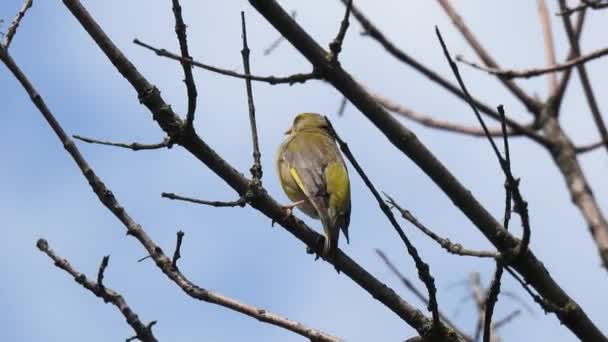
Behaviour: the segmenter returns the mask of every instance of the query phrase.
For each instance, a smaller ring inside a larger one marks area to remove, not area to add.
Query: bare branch
[[[608,140],[608,132],[594,94],[585,66],[579,63],[576,67],[583,87],[584,93],[594,120],[602,140]],[[562,16],[563,23],[572,49],[577,57],[580,56],[580,48],[578,40],[576,36],[569,16]],[[559,0],[560,9],[565,11],[566,5],[565,0]],[[608,150],[608,141],[605,145],[607,152]]]
[[[261,180],[263,173],[261,163],[260,161],[261,155],[259,148],[255,114],[255,108],[253,98],[252,86],[250,78],[245,78],[249,114],[253,151],[253,164],[250,170],[253,180],[252,180],[254,188],[255,187],[261,186]],[[243,61],[245,75],[250,76],[250,64],[249,59],[250,51],[247,44],[247,38],[245,16],[243,11],[241,12],[242,30],[242,37],[243,47],[241,52]]]
[[[423,261],[415,247],[407,237],[395,218],[391,211],[382,198],[353,155],[348,146],[340,137],[334,129],[329,119],[325,117],[329,126],[329,130],[334,137],[344,154],[350,162],[364,182],[378,203],[381,209],[405,245],[408,253],[412,258],[418,271],[418,275],[420,279],[425,285],[427,289],[429,297],[429,303],[428,308],[431,312],[433,317],[433,329],[441,334],[444,329],[439,316],[439,310],[436,295],[436,289],[433,276],[430,273],[429,266]]]
[[[173,143],[169,137],[166,137],[162,142],[154,144],[143,144],[135,142],[131,143],[119,143],[107,141],[103,141],[91,138],[76,135],[71,136],[76,139],[87,143],[118,147],[130,149],[134,151],[145,150],[152,150],[164,148],[172,148]]]
[[[445,131],[477,137],[486,137],[485,133],[481,128],[469,126],[435,118],[412,110],[387,98],[377,94],[372,93],[372,95],[378,103],[388,110],[398,115],[416,122],[427,127]],[[539,136],[532,129],[531,125],[526,126],[520,126],[526,128],[525,133],[521,132],[516,133],[515,129],[509,129],[509,135],[524,135],[533,134]],[[490,136],[501,136],[502,132],[500,128],[489,129]]]
[[[157,340],[153,334],[151,328],[155,321],[147,325],[143,324],[136,313],[131,309],[123,297],[117,292],[102,285],[103,274],[108,264],[108,256],[104,257],[98,272],[98,279],[96,283],[87,279],[85,275],[77,271],[67,260],[60,257],[50,248],[48,242],[43,239],[39,239],[36,244],[39,250],[46,254],[54,263],[57,267],[65,271],[72,276],[75,281],[96,296],[113,305],[118,309],[125,318],[128,323],[136,333],[136,338],[144,342],[156,342]]]
[[[539,13],[539,17],[543,34],[545,50],[546,61],[547,67],[554,67],[556,64],[556,58],[551,25],[548,8],[545,0],[537,0],[537,5]],[[557,76],[554,72],[548,75],[549,94],[557,92],[558,83]]]
[[[467,26],[464,21],[452,6],[448,0],[438,0],[445,12],[451,19],[454,25],[461,33],[465,39],[484,63],[488,67],[500,69],[498,64],[477,39]],[[529,112],[535,115],[539,115],[542,106],[541,103],[528,95],[511,80],[503,78],[499,78],[505,87],[517,98],[522,102]]]
[[[577,154],[581,154],[593,151],[594,150],[605,145],[608,141],[606,140],[600,140],[600,141],[586,145],[575,147],[575,150]]]
[[[267,48],[263,50],[263,55],[266,56],[270,55],[275,50],[276,50],[285,39],[283,36],[279,36],[276,40],[271,43]],[[297,11],[293,10],[291,13],[291,17],[295,19],[297,15]]]
[[[160,197],[176,200],[184,201],[198,204],[207,205],[215,207],[238,207],[236,206],[244,207],[247,203],[243,196],[235,201],[209,201],[197,199],[194,198],[181,196],[173,193],[167,193],[163,192]]]
[[[493,330],[497,330],[510,322],[521,314],[521,310],[517,309],[516,309],[503,318],[497,321],[492,324],[492,328]]]
[[[176,247],[173,256],[171,264],[172,264],[173,269],[177,270],[178,269],[177,262],[181,257],[181,249],[182,241],[184,236],[184,232],[180,230],[180,231],[177,232],[176,237],[177,235],[176,242]]]
[[[29,8],[31,8],[34,0],[25,0],[23,5],[9,26],[2,42],[1,47],[8,49],[16,32],[21,21],[25,15]]]
[[[183,20],[181,7],[178,0],[172,0],[172,8],[175,20],[175,30],[180,47],[181,57],[182,57],[181,64],[183,68],[185,78],[184,80],[187,89],[188,105],[187,110],[186,125],[189,129],[193,129],[193,124],[197,101],[197,91],[192,72],[192,65],[186,61],[192,59],[188,52],[188,48],[186,26]]]
[[[399,211],[402,217],[411,223],[422,232],[436,242],[449,253],[462,256],[470,256],[484,258],[500,259],[502,257],[499,253],[484,251],[477,251],[464,248],[461,244],[453,243],[448,238],[442,238],[426,227],[419,221],[407,210],[401,207],[393,198],[386,194],[384,195],[388,198],[387,203]]]
[[[561,104],[564,97],[565,91],[569,82],[572,71],[572,68],[568,68],[563,74],[562,78],[560,79],[558,87],[555,92],[550,94],[549,99],[554,99],[555,103],[555,109],[553,114],[556,116],[559,116]],[[576,20],[575,29],[575,35],[577,40],[580,40],[582,33],[583,25],[585,21],[586,14],[586,10],[582,10],[577,16]],[[572,46],[571,47],[566,60],[569,61],[576,58],[577,56]]]
[[[315,72],[301,74],[295,74],[283,77],[269,76],[263,76],[247,75],[225,69],[219,68],[196,61],[192,59],[185,60],[180,56],[163,49],[156,48],[137,39],[134,39],[133,43],[155,52],[159,56],[182,62],[186,62],[192,65],[209,71],[227,76],[268,83],[272,85],[281,84],[287,84],[292,85],[298,83],[304,83],[309,80],[320,79],[320,75]]]
[[[347,30],[349,26],[349,17],[351,12],[352,4],[353,0],[348,0],[348,2],[346,5],[345,13],[338,32],[336,36],[333,41],[329,44],[329,48],[332,54],[331,58],[333,63],[337,63],[339,54],[342,50],[342,46]]]
[[[529,78],[549,73],[554,73],[560,71],[565,71],[577,66],[598,58],[608,55],[608,48],[604,48],[586,55],[571,59],[565,63],[544,68],[536,68],[520,70],[510,69],[499,69],[487,67],[478,64],[467,60],[461,55],[456,56],[456,60],[474,68],[491,74],[507,78]]]

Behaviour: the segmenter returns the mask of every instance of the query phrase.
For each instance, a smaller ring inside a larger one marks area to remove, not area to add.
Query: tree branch
[[[23,5],[9,26],[3,40],[2,39],[1,47],[8,49],[16,32],[21,21],[25,15],[28,9],[32,8],[33,0],[25,0]]]
[[[295,74],[283,77],[271,76],[263,76],[247,75],[225,69],[219,68],[199,62],[190,58],[191,59],[184,59],[180,56],[163,49],[156,48],[137,39],[134,39],[133,43],[155,52],[159,56],[182,62],[190,63],[193,66],[209,71],[227,76],[244,79],[268,83],[272,85],[281,84],[287,84],[292,85],[298,83],[304,83],[309,80],[320,79],[320,77],[316,72]]]
[[[72,135],[73,138],[87,143],[118,147],[129,149],[134,151],[147,150],[154,150],[164,148],[172,148],[173,143],[169,137],[166,137],[162,142],[154,144],[142,144],[137,142],[129,143],[121,143],[106,141],[104,141],[77,135]]]
[[[537,0],[537,4],[541,26],[543,33],[545,52],[546,59],[546,63],[548,67],[552,67],[556,65],[556,58],[551,25],[548,8],[545,0]],[[557,90],[558,84],[557,75],[553,73],[548,75],[548,83],[549,93],[553,93]]]
[[[55,266],[63,270],[72,276],[75,281],[96,296],[104,300],[105,303],[110,303],[118,309],[135,332],[136,338],[144,342],[156,342],[157,340],[153,334],[151,327],[157,322],[154,321],[147,325],[143,324],[136,313],[132,310],[123,297],[117,292],[104,286],[102,283],[104,272],[108,264],[108,256],[104,257],[98,272],[98,278],[97,283],[88,280],[84,274],[79,272],[70,264],[68,260],[60,257],[50,248],[48,242],[43,239],[39,239],[36,244],[39,250],[47,255],[50,259],[54,261]]]
[[[486,66],[493,68],[501,69],[500,68],[497,63],[469,29],[461,17],[451,5],[449,0],[438,0],[445,12],[451,19],[453,23]],[[533,98],[529,97],[526,93],[511,80],[503,78],[498,78],[508,90],[517,98],[522,102],[529,112],[536,116],[539,115],[542,104]]]
[[[188,52],[188,48],[186,26],[183,20],[181,7],[178,0],[172,0],[172,8],[175,20],[175,30],[179,44],[182,59],[181,64],[183,68],[185,78],[184,80],[187,90],[188,105],[187,107],[186,124],[189,129],[193,129],[193,123],[196,110],[197,98],[197,91],[192,72],[192,65],[186,61],[192,59]]]

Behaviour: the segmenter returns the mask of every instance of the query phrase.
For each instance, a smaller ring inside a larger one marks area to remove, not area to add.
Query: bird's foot
[[[284,209],[286,213],[282,220],[285,220],[289,218],[289,217],[293,215],[293,209],[299,205],[303,204],[306,200],[301,200],[291,204],[283,206]]]

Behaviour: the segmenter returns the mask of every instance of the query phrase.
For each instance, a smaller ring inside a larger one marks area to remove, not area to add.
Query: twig
[[[276,40],[271,43],[267,48],[263,50],[263,55],[266,56],[270,55],[270,54],[276,50],[285,39],[283,36],[279,36]],[[293,10],[291,13],[291,17],[295,19],[297,15],[297,11]]]
[[[376,249],[376,252],[378,255],[392,272],[396,275],[405,287],[414,294],[416,298],[417,298],[426,305],[429,305],[428,299],[404,276],[384,253],[380,249]],[[440,311],[439,314],[442,321],[459,334],[468,342],[473,342],[472,338],[462,331],[452,322]]]
[[[408,253],[414,261],[417,269],[419,278],[425,285],[427,289],[429,297],[429,301],[428,310],[432,312],[433,320],[433,330],[440,331],[443,329],[439,315],[439,310],[436,295],[437,291],[434,282],[434,278],[430,273],[429,266],[423,261],[414,245],[409,240],[395,218],[392,212],[380,195],[357,161],[346,143],[342,140],[333,127],[329,119],[325,117],[327,121],[329,130],[334,137],[344,154],[350,162],[364,182],[376,200],[381,209],[405,245]]]
[[[16,33],[18,27],[21,21],[25,15],[28,9],[32,7],[33,0],[25,0],[23,5],[9,26],[2,42],[1,45],[4,49],[8,49],[12,41],[12,40]]]
[[[545,0],[537,0],[537,4],[541,26],[543,33],[544,43],[545,49],[546,63],[548,67],[554,67],[556,64],[556,59],[551,22],[547,5]],[[548,75],[549,94],[553,94],[557,90],[558,84],[557,76],[554,72]]]
[[[605,145],[608,141],[608,140],[600,140],[600,141],[593,143],[576,147],[575,148],[576,153],[579,154],[587,153]]]
[[[500,253],[485,251],[477,251],[464,248],[461,244],[453,243],[448,239],[439,236],[425,226],[412,215],[411,212],[403,208],[390,196],[385,193],[385,197],[387,197],[387,203],[398,211],[402,217],[411,223],[426,235],[436,242],[449,253],[462,256],[471,256],[475,257],[501,259]]]
[[[584,93],[597,128],[600,134],[602,140],[608,140],[608,132],[594,94],[594,92],[585,67],[583,64],[578,64],[576,67],[583,87]],[[576,56],[580,56],[580,48],[578,40],[576,36],[569,16],[562,16],[563,23],[571,46]],[[559,5],[561,10],[566,9],[566,4],[565,0],[559,0]],[[608,141],[605,145],[607,152],[608,150]]]
[[[347,97],[343,96],[340,102],[339,108],[338,109],[337,114],[339,117],[344,115],[345,110],[348,103]]]
[[[558,87],[555,92],[550,94],[549,99],[553,98],[555,102],[554,107],[555,105],[554,115],[559,116],[561,104],[563,100],[565,91],[569,82],[571,74],[573,69],[568,67],[563,74],[562,78],[560,79]],[[583,25],[585,21],[586,14],[586,10],[583,10],[577,15],[575,27],[575,33],[576,39],[579,40],[582,34]],[[572,46],[571,47],[566,60],[569,61],[576,58],[577,56]]]
[[[475,114],[486,135],[489,142],[498,160],[502,170],[508,183],[516,205],[515,209],[521,217],[523,232],[522,239],[517,248],[519,250],[514,254],[519,257],[527,252],[530,238],[530,228],[527,207],[527,203],[522,197],[518,187],[519,181],[514,178],[511,169],[510,161],[503,158],[490,134],[488,129],[480,113],[474,104],[473,100],[464,83],[456,64],[452,59],[445,43],[437,26],[435,30],[446,58],[462,90],[466,95],[469,100],[469,104],[472,110]],[[505,128],[505,113],[501,104],[497,109],[501,117],[503,124]]]
[[[109,263],[109,255],[107,255],[102,258],[102,261],[99,268],[97,278],[97,286],[102,289],[104,289],[103,281],[104,277],[104,273]]]
[[[412,110],[387,98],[377,94],[371,94],[378,103],[388,110],[400,116],[404,117],[427,127],[454,133],[462,134],[477,137],[486,137],[485,131],[477,127],[470,126],[459,124],[445,120],[441,120]],[[522,134],[528,137],[528,133],[538,135],[532,130],[531,125],[527,126],[521,126],[527,128],[527,133],[519,132],[514,129],[509,129],[509,134],[514,135],[518,135]],[[491,136],[502,136],[502,131],[498,128],[496,129],[488,129]]]
[[[155,321],[147,325],[143,324],[136,313],[131,309],[123,297],[117,292],[102,285],[103,274],[108,264],[108,256],[104,257],[98,272],[98,279],[96,283],[87,279],[85,275],[77,271],[67,260],[60,257],[50,248],[48,242],[44,239],[39,239],[36,244],[39,250],[46,254],[52,260],[56,266],[71,275],[75,281],[96,296],[104,300],[105,303],[110,303],[116,307],[125,318],[128,323],[136,333],[136,338],[146,342],[156,342],[157,340],[153,334],[151,327]]]
[[[175,30],[179,43],[182,60],[180,61],[183,68],[185,78],[184,81],[186,85],[188,101],[186,121],[186,127],[189,129],[193,129],[193,123],[196,109],[197,99],[197,90],[192,71],[192,65],[187,61],[192,59],[189,53],[188,48],[186,28],[182,15],[182,9],[178,0],[172,0],[172,8],[175,20]]]
[[[597,10],[598,9],[608,8],[608,2],[602,2],[602,0],[581,0],[580,4],[572,8],[567,7],[563,10],[561,10],[556,15],[563,16],[568,16],[576,12],[583,11],[589,8]]]
[[[244,207],[247,203],[245,199],[242,197],[234,201],[210,201],[202,200],[194,198],[181,196],[173,193],[167,193],[163,192],[160,197],[167,198],[173,200],[177,200],[216,207],[238,207],[236,206]]]
[[[492,328],[493,330],[497,330],[510,322],[521,314],[521,310],[517,309],[516,309],[503,318],[497,321],[492,324]]]
[[[246,75],[226,69],[219,68],[199,62],[193,59],[184,59],[180,56],[163,49],[156,48],[137,39],[134,39],[133,43],[155,52],[159,56],[182,62],[186,62],[192,65],[209,71],[227,76],[268,83],[272,85],[281,84],[287,84],[292,85],[298,83],[304,83],[309,80],[320,79],[320,75],[314,71],[310,73],[301,73],[283,77]]]
[[[577,66],[598,58],[608,55],[608,48],[604,48],[582,56],[568,60],[568,62],[561,64],[543,68],[534,68],[521,70],[509,69],[500,69],[483,66],[473,62],[469,61],[460,55],[456,56],[456,60],[476,69],[495,75],[506,78],[529,78],[549,73],[554,73],[560,71],[565,71]]]
[[[145,150],[152,150],[164,148],[172,148],[173,143],[169,137],[166,137],[162,142],[154,144],[143,144],[135,142],[131,143],[119,143],[107,141],[103,141],[91,138],[81,136],[77,135],[72,135],[73,138],[87,143],[118,147],[130,149],[134,151]]]
[[[254,188],[261,186],[261,180],[263,173],[261,163],[260,161],[261,155],[259,148],[256,122],[251,80],[250,78],[246,78],[245,80],[249,114],[253,151],[253,164],[250,170],[252,177],[252,181]],[[247,37],[245,17],[243,10],[241,13],[242,33],[242,39],[243,47],[241,51],[245,75],[250,77],[250,64],[249,59],[250,51],[247,42]]]
[[[171,264],[172,264],[173,269],[177,270],[178,269],[177,262],[181,257],[181,249],[182,241],[184,236],[184,232],[180,230],[180,231],[177,232],[176,237],[177,235],[176,242],[176,247],[173,256]]]
[[[337,63],[339,54],[342,50],[342,46],[347,30],[349,26],[349,17],[351,12],[352,4],[353,0],[348,0],[348,2],[346,5],[345,13],[342,21],[341,22],[339,30],[336,36],[333,41],[329,44],[329,48],[331,52],[331,57],[332,63]]]
[[[493,68],[501,69],[498,64],[489,53],[477,39],[473,33],[467,26],[464,21],[452,6],[448,0],[438,0],[445,12],[451,19],[453,23],[486,66]],[[498,78],[508,90],[517,98],[522,102],[529,112],[536,116],[540,115],[540,110],[542,106],[540,102],[531,97],[511,80],[503,78]],[[470,97],[468,95],[465,99]]]

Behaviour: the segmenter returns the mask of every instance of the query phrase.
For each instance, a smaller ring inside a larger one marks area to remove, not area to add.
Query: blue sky
[[[105,284],[121,292],[143,321],[158,320],[154,333],[162,341],[303,341],[301,337],[228,310],[188,298],[150,262],[137,262],[146,252],[103,207],[31,102],[6,68],[0,66],[0,227],[4,238],[0,240],[0,304],[0,341],[116,341],[133,335],[120,313],[79,287],[34,247],[41,236],[81,271],[94,277],[102,255],[111,254]],[[275,312],[352,341],[399,341],[414,334],[413,330],[332,266],[307,256],[304,245],[251,208],[219,209],[160,199],[162,191],[215,200],[233,200],[237,196],[221,180],[182,149],[138,152],[80,144],[81,151],[126,209],[165,251],[173,251],[177,229],[185,231],[180,269],[202,287]],[[129,85],[116,71],[60,1],[37,1],[23,21],[10,51],[69,133],[119,141],[159,142],[164,136]],[[417,167],[397,151],[373,125],[351,105],[342,118],[335,115],[342,96],[321,81],[285,87],[254,83],[265,186],[274,197],[287,203],[274,174],[274,153],[295,113],[311,110],[329,115],[376,185],[390,194],[436,232],[472,248],[490,248],[489,243]],[[560,174],[546,152],[525,140],[513,139],[512,148],[514,171],[522,180],[522,190],[529,203],[533,230],[531,246],[560,285],[570,293],[599,326],[608,326],[603,292],[605,277],[585,223],[571,203]],[[270,57],[261,53],[278,35],[246,1],[204,3],[183,0],[192,56],[204,62],[231,69],[241,70],[240,10],[246,11],[253,73],[283,75],[311,70],[307,62],[285,42]],[[185,113],[186,101],[180,66],[131,44],[133,37],[177,52],[170,1],[83,1],[94,17],[143,74],[159,88],[178,113]],[[374,41],[359,35],[361,28],[355,23],[348,32],[341,58],[344,67],[367,86],[415,110],[458,122],[475,123],[468,106],[405,66],[393,60]],[[501,65],[523,68],[545,64],[542,38],[535,1],[507,2],[468,0],[457,2],[461,14]],[[434,25],[439,26],[452,52],[475,57],[435,1],[408,2],[359,0],[357,5],[399,46],[446,77],[453,79],[435,38]],[[244,82],[195,69],[200,98],[195,125],[201,136],[233,165],[246,174],[252,160]],[[417,273],[399,240],[358,177],[352,173],[351,245],[342,246],[354,259],[418,307],[424,308],[383,265],[373,250],[380,247],[412,281]],[[403,120],[498,219],[502,216],[502,175],[486,141],[433,131]],[[448,255],[407,224],[406,230],[435,275],[441,309],[467,332],[475,327],[475,312],[466,287],[457,284],[478,271],[487,284],[494,263]],[[505,341],[535,340],[574,341],[575,337],[552,316],[546,316],[508,276],[503,289],[515,293],[533,308],[534,314],[526,313],[500,332]],[[298,10],[297,20],[323,45],[333,39],[344,10],[339,1],[281,1],[286,10]],[[577,143],[594,142],[598,137],[576,76],[572,78],[561,119]],[[470,91],[491,105],[503,104],[512,116],[523,121],[530,119],[523,109],[492,77],[461,67]],[[581,156],[581,162],[602,208],[607,209],[606,152],[600,150]],[[581,45],[587,52],[607,45],[600,28],[603,13],[590,13]],[[607,85],[608,62],[604,59],[587,64],[598,96]],[[558,59],[563,59],[568,49],[560,20],[553,21]],[[527,91],[546,97],[545,77],[518,82]],[[10,22],[22,1],[7,0],[0,2],[0,18]],[[498,318],[521,306],[502,296],[496,314]],[[319,222],[305,219],[312,227],[320,229]],[[607,111],[605,99],[599,96],[600,107]]]

